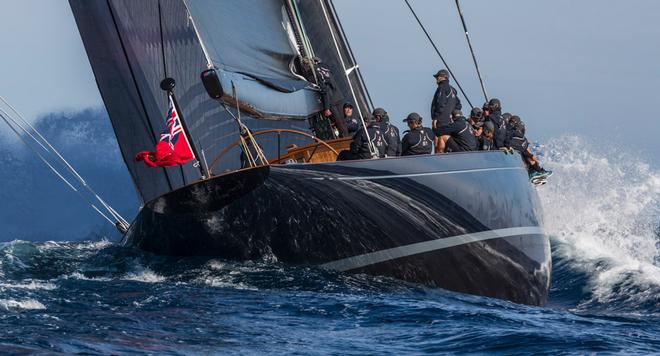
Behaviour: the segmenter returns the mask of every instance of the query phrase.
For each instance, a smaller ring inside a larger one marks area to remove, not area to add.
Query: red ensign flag
[[[155,148],[155,152],[141,151],[135,157],[136,161],[144,161],[149,167],[167,167],[180,165],[196,158],[195,157],[186,135],[180,122],[180,118],[174,105],[173,99],[170,94],[169,99],[169,109],[166,123],[167,129],[160,135],[160,139]]]

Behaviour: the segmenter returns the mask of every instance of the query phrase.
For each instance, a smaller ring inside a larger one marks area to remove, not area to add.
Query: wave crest
[[[556,260],[567,262],[568,268],[586,274],[588,294],[575,308],[582,310],[594,308],[627,312],[645,311],[650,303],[660,303],[660,269],[658,262],[660,254],[657,230],[660,219],[660,172],[632,154],[614,149],[597,151],[594,145],[582,138],[574,136],[563,136],[540,148],[542,162],[555,172],[550,183],[539,190],[544,207],[544,217],[546,228],[555,242]]]

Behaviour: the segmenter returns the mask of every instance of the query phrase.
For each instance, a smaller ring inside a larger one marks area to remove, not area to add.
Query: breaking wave
[[[595,145],[580,137],[566,136],[555,140],[540,148],[543,163],[555,172],[549,184],[542,187],[539,191],[543,203],[546,227],[553,239],[554,276],[553,293],[556,303],[563,303],[580,312],[590,312],[660,314],[660,206],[660,173],[657,169],[630,153],[610,149],[596,150]]]

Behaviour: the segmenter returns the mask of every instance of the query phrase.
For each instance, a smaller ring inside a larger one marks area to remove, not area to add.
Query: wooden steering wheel
[[[338,155],[338,152],[330,145],[324,141],[308,133],[302,131],[290,129],[269,129],[267,130],[258,131],[252,133],[252,136],[257,136],[270,133],[275,133],[279,134],[284,133],[291,133],[304,136],[312,139],[318,143],[315,145],[314,152],[318,146],[323,145],[330,149],[333,153]],[[237,146],[241,143],[241,139],[239,138],[223,150],[219,155],[214,158],[209,167],[209,171],[212,173],[214,168],[225,155],[232,149]]]

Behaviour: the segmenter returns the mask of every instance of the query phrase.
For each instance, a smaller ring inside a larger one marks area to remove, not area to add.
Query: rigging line
[[[88,186],[87,183],[60,153],[28,122],[21,115],[14,107],[1,97],[0,100],[10,107],[18,117],[25,125],[30,127],[43,141],[50,149],[47,148],[36,138],[18,121],[2,108],[0,108],[0,114],[5,114],[4,119],[6,123],[9,120],[18,127],[37,144],[42,147],[45,151],[59,159],[60,162],[79,183],[89,191],[89,193],[95,196],[96,198],[117,221],[126,222],[119,214],[114,213],[111,207],[97,195],[95,191]],[[18,131],[13,131],[18,135]],[[23,142],[27,145],[27,141]],[[39,154],[36,151],[35,154]]]
[[[232,93],[236,102],[236,108],[238,115],[238,122],[242,132],[243,129],[245,129],[250,140],[250,141],[255,149],[257,156],[262,163],[262,165],[268,165],[264,152],[258,144],[256,140],[253,136],[249,128],[242,123],[241,118],[240,104],[236,87],[234,82],[232,80]],[[255,162],[256,165],[256,159]]]
[[[128,222],[122,217],[99,196],[86,182],[61,154],[26,120],[22,116],[18,111],[1,96],[0,101],[7,105],[25,125],[29,126],[43,141],[50,149],[48,149],[38,140],[18,121],[2,108],[0,108],[0,113],[5,121],[26,145],[47,164],[54,171],[54,167],[40,154],[26,141],[14,127],[9,124],[9,121],[21,129],[21,131],[30,137],[34,142],[42,147],[46,152],[59,158],[60,162],[69,172],[89,193],[95,197],[98,202],[102,204],[105,209],[118,221],[128,225]],[[56,174],[61,178],[73,189],[78,192],[60,173],[56,171]]]
[[[333,41],[333,43],[337,52],[341,66],[342,71],[348,81],[348,85],[359,115],[369,143],[368,145],[373,159],[377,157],[377,151],[372,141],[365,121],[360,108],[360,105],[357,105],[357,98],[348,74],[346,73],[346,69],[342,54],[341,53],[338,42],[334,33],[326,7],[323,0],[319,0],[324,14],[325,19]]]
[[[77,189],[55,168],[44,158],[42,154],[37,151],[33,146],[29,144],[27,140],[20,134],[16,128],[11,125],[9,121],[5,116],[7,114],[6,111],[4,116],[1,112],[0,117],[26,146],[36,155],[40,158],[43,163],[57,176],[84,200],[105,219],[114,226],[116,224],[109,217],[102,212],[86,197]],[[10,120],[13,122],[15,120]]]
[[[452,71],[433,40],[418,16],[411,5],[408,0],[403,0],[406,4],[415,18],[422,30],[430,42],[432,46],[436,52],[447,69],[449,73],[454,80],[459,89],[468,103],[470,107],[474,107],[460,84],[457,78]]]
[[[347,37],[333,1],[329,1],[336,22],[341,33],[344,43],[345,43],[353,65],[358,65],[356,60],[349,41]],[[365,83],[363,76],[359,67],[356,68],[359,79],[361,85],[363,90],[366,94],[370,111],[374,108],[373,102],[369,91]]]
[[[455,0],[457,10],[459,14],[465,34],[466,38],[471,54],[475,67],[480,83],[483,94],[486,102],[490,101],[489,100],[486,90],[485,86],[476,57],[475,52],[472,46],[468,31],[462,10],[459,3],[459,0]]]
[[[207,62],[207,68],[210,69],[215,67],[213,63],[206,47],[198,30],[197,26],[189,9],[189,7],[186,0],[183,0],[183,4],[186,9],[188,17],[188,19],[192,25],[195,32],[196,36],[198,39],[204,55]]]
[[[251,136],[249,128],[241,122],[240,118],[238,118],[234,115],[226,104],[222,103],[221,104],[224,108],[236,122],[239,126],[239,137],[241,141],[241,145],[252,168],[257,166],[256,161],[249,150],[246,142],[241,133],[243,129],[248,133],[248,137],[255,142],[253,146],[257,152],[257,155],[260,155],[258,149],[260,149],[258,145],[255,145],[256,141],[253,136]],[[261,151],[262,156],[264,151]]]
[[[113,209],[91,188],[83,178],[61,154],[33,125],[29,123],[17,109],[8,102],[4,97],[0,96],[0,101],[8,107],[15,115],[11,115],[0,107],[0,112],[4,113],[7,117],[36,143],[40,146],[47,152],[59,159],[61,163],[80,183],[84,187],[92,194],[96,197],[99,202],[106,208],[115,219],[126,223],[125,219],[115,212],[113,214]],[[41,142],[28,130],[23,125],[29,127],[41,140]],[[19,120],[18,121],[12,116],[16,116]],[[48,147],[47,149],[44,144]]]

